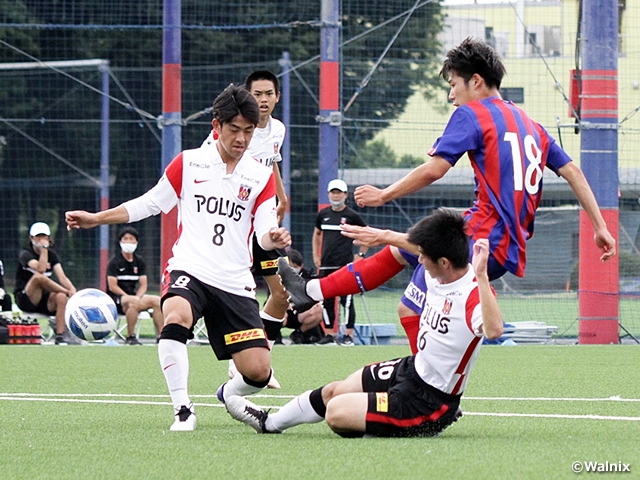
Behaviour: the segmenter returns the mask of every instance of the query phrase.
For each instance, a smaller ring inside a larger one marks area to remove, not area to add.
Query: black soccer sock
[[[326,415],[326,406],[323,401],[322,396],[322,389],[325,387],[321,387],[311,392],[309,397],[310,403],[315,412],[320,416],[324,418]]]
[[[188,340],[194,338],[193,334],[190,330],[183,326],[175,323],[171,323],[164,326],[160,335],[159,339],[167,339],[174,340],[186,344]]]
[[[263,323],[265,332],[268,340],[274,341],[277,339],[283,324],[282,322],[275,321],[269,320],[262,318]]]

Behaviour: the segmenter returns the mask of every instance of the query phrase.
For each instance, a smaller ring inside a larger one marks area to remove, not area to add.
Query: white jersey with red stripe
[[[425,307],[421,317],[418,338],[418,351],[415,357],[415,368],[420,377],[428,384],[446,393],[458,395],[463,393],[469,374],[477,358],[482,340],[482,318],[478,287],[473,268],[469,264],[469,270],[464,276],[452,283],[442,284],[425,272],[427,288]]]
[[[272,167],[273,163],[281,162],[281,150],[284,140],[286,132],[286,128],[282,122],[270,116],[266,127],[262,128],[255,128],[253,136],[247,151],[253,158],[268,167]],[[202,147],[214,144],[216,137],[213,129],[203,143]]]
[[[251,156],[245,153],[231,174],[227,174],[226,167],[214,143],[213,148],[201,148],[182,152],[168,166],[159,182],[150,191],[138,198],[123,204],[128,211],[131,222],[161,212],[168,213],[174,206],[178,205],[178,238],[172,249],[174,255],[168,260],[167,271],[182,270],[194,276],[204,283],[234,294],[255,298],[255,283],[250,270],[252,259],[250,250],[251,236],[255,230],[258,240],[272,228],[278,228],[275,206],[275,181],[272,170],[255,161]]]

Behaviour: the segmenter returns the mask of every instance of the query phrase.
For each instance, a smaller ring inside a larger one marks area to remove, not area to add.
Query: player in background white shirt
[[[278,225],[283,221],[288,202],[280,172],[279,164],[282,160],[281,151],[287,129],[282,122],[271,116],[280,98],[279,82],[275,74],[267,70],[256,70],[246,77],[244,86],[257,100],[260,110],[260,120],[255,130],[247,151],[254,159],[273,170],[276,186]],[[269,296],[260,314],[263,321],[267,337],[272,345],[278,337],[289,307],[288,296],[283,289],[277,276],[277,258],[287,255],[285,251],[276,249],[268,251],[263,249],[253,238],[253,259],[252,274],[263,277],[269,289]],[[212,145],[215,140],[215,133],[213,129],[201,146]],[[229,361],[229,375],[232,379],[236,372],[233,361]],[[281,388],[274,375],[269,384],[269,388]]]
[[[233,358],[240,374],[219,388],[218,397],[223,403],[228,395],[245,395],[257,392],[266,387],[271,375],[270,355],[255,295],[255,284],[250,271],[251,261],[250,242],[254,231],[263,249],[286,248],[291,242],[289,232],[278,226],[275,208],[275,183],[272,171],[256,162],[245,152],[259,119],[259,109],[256,101],[244,88],[230,85],[214,101],[214,125],[218,138],[212,148],[203,148],[182,152],[170,164],[156,186],[142,196],[111,209],[96,213],[81,211],[66,211],[65,218],[69,229],[137,221],[160,212],[168,213],[174,206],[178,207],[179,235],[164,274],[162,289],[162,306],[165,322],[158,344],[159,358],[175,411],[175,420],[170,430],[187,431],[196,429],[196,417],[187,390],[189,363],[186,343],[193,335],[193,327],[198,318],[204,318],[212,348],[219,360]]]
[[[274,414],[268,413],[242,397],[227,397],[226,407],[232,417],[252,427],[259,433],[278,433],[298,424],[319,422],[324,419],[332,430],[342,436],[353,437],[368,435],[391,437],[436,435],[460,418],[459,402],[478,354],[483,336],[493,340],[503,334],[502,316],[487,274],[489,247],[487,239],[477,239],[474,247],[472,264],[468,263],[469,247],[463,216],[449,210],[439,209],[409,229],[407,246],[414,253],[419,254],[419,261],[423,265],[428,289],[418,337],[418,351],[416,355],[368,365],[345,379],[299,395]],[[382,231],[361,226],[368,239],[376,233],[382,238]]]

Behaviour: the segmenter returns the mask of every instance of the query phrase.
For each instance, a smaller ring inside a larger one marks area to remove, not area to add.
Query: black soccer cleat
[[[277,262],[278,266],[277,272],[280,277],[282,283],[289,295],[289,300],[295,312],[299,314],[308,310],[314,306],[318,302],[310,297],[306,292],[306,283],[308,282],[298,275],[289,264],[286,257],[280,257]]]

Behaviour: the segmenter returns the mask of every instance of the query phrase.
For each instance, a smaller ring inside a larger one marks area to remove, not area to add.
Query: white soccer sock
[[[279,322],[281,323],[285,321],[286,316],[282,318],[277,318],[267,313],[263,310],[262,309],[259,313],[261,319],[275,322]]]
[[[319,301],[325,300],[324,299],[320,286],[320,283],[319,279],[312,279],[307,282],[306,287],[306,294],[314,300]]]
[[[310,400],[310,395],[313,390],[309,390],[290,401],[275,413],[270,413],[265,424],[265,428],[269,431],[283,431],[291,427],[302,424],[309,424],[321,422],[325,419],[317,414],[311,405]]]
[[[228,398],[233,395],[241,396],[245,396],[253,394],[262,390],[267,386],[261,387],[257,387],[250,385],[245,382],[242,374],[239,373],[236,375],[225,384],[223,392],[224,398]]]
[[[162,370],[166,380],[174,408],[178,408],[183,405],[189,406],[191,403],[187,390],[189,367],[189,361],[186,344],[170,339],[160,339],[158,346],[158,354]]]

